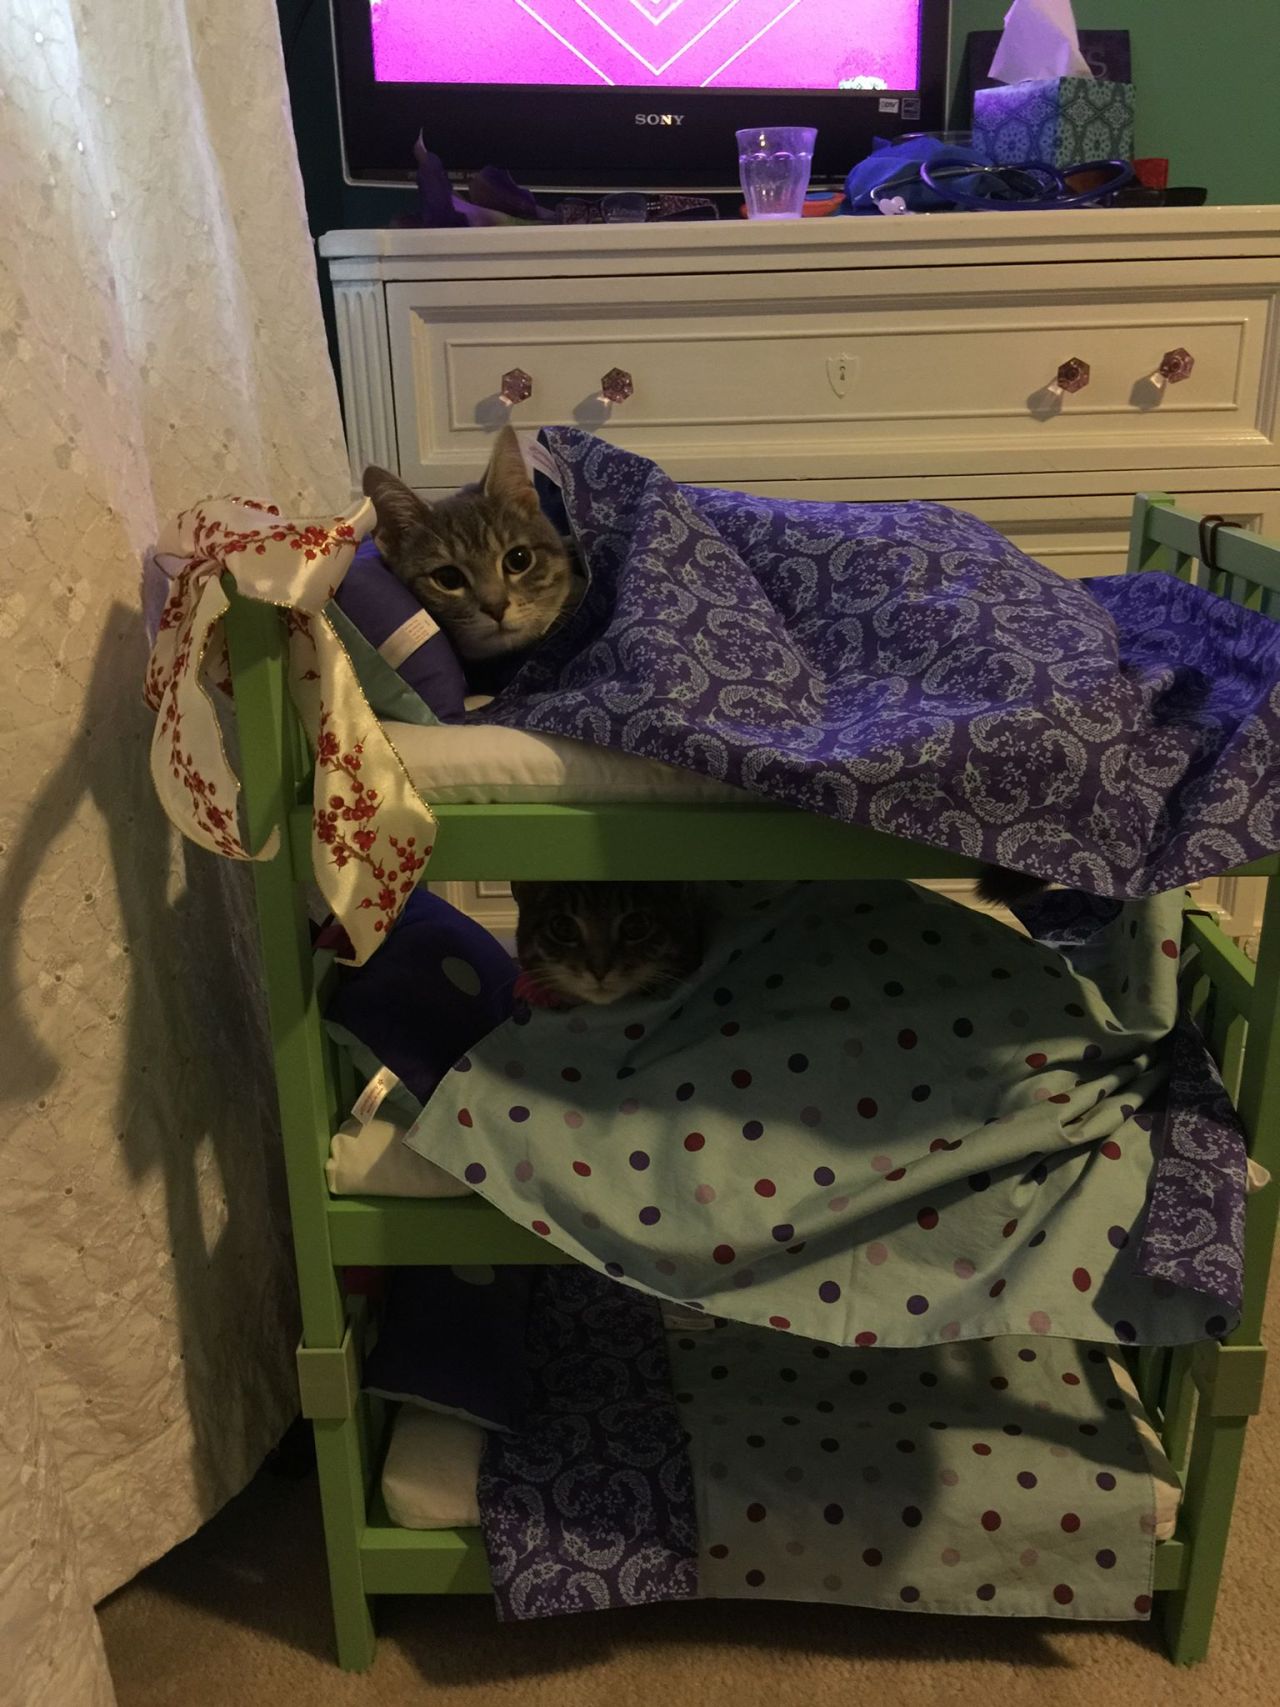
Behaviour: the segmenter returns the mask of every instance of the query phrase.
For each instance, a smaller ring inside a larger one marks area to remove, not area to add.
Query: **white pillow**
[[[382,1476],[382,1492],[388,1514],[397,1526],[416,1529],[470,1528],[480,1524],[477,1485],[485,1431],[474,1422],[404,1404],[396,1417]]]
[[[360,1195],[425,1198],[444,1198],[471,1195],[469,1187],[403,1143],[406,1128],[375,1116],[362,1125],[354,1119],[346,1121],[332,1139],[325,1172],[330,1191],[334,1196]]]

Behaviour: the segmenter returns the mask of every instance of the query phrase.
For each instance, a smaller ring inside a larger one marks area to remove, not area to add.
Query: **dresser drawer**
[[[577,423],[652,458],[678,479],[717,481],[833,475],[956,474],[1000,467],[1010,473],[1097,467],[1276,465],[1277,266],[1270,261],[1239,261],[1228,272],[1213,263],[901,269],[890,279],[871,273],[536,280],[521,288],[517,308],[510,283],[393,283],[386,287],[400,470],[412,486],[443,486],[473,477],[495,426]],[[1159,386],[1151,380],[1166,352],[1181,349],[1195,362],[1186,378]],[[602,377],[615,368],[631,375],[632,396],[612,406],[600,400]],[[504,375],[514,369],[528,374],[533,394],[509,409],[499,396]],[[1073,393],[1052,390],[1060,365],[1074,358],[1088,366],[1088,381]]]

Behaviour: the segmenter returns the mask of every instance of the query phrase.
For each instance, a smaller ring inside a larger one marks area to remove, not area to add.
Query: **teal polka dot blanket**
[[[725,1319],[847,1347],[922,1347],[998,1334],[1168,1345],[1223,1333],[1237,1316],[1245,1175],[1243,1142],[1213,1090],[1168,1096],[1176,1051],[1178,897],[1110,904],[1110,917],[1062,951],[906,883],[723,887],[723,910],[700,974],[668,998],[567,1011],[521,1009],[447,1073],[408,1138],[411,1145],[585,1265],[646,1292]]]
[[[910,1350],[843,1348],[687,1313],[665,1331],[655,1301],[577,1265],[535,1270],[526,1355],[529,1409],[518,1431],[488,1436],[477,1492],[499,1616],[520,1619],[689,1598],[788,1599],[933,1612],[1130,1620],[1150,1613],[1155,1539],[1173,1520],[1177,1484],[1112,1353],[1074,1341],[1036,1336],[969,1341]]]
[[[1118,1385],[1112,1363],[1100,1349],[1065,1340],[1009,1339],[894,1352],[788,1345],[779,1337],[729,1323],[709,1333],[667,1336],[677,1413],[687,1432],[699,1531],[698,1592],[705,1598],[770,1598],[950,1614],[986,1614],[1125,1621],[1149,1616],[1157,1523],[1156,1484],[1137,1421],[1138,1402]]]

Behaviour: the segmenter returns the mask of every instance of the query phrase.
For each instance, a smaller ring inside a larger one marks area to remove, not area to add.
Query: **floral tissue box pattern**
[[[974,92],[974,144],[996,165],[1015,165],[1038,161],[1058,168],[1104,159],[1129,160],[1133,154],[1134,122],[1134,85],[1079,77],[1027,81]]]

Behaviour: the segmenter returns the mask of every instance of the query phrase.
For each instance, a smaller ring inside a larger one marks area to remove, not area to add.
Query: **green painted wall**
[[[1280,203],[1280,4],[1275,0],[1075,0],[1074,11],[1080,28],[1126,28],[1131,32],[1136,93],[1136,153],[1170,157],[1173,182],[1206,185],[1212,203]],[[953,0],[953,53],[959,56],[969,30],[1000,28],[1009,0]]]

